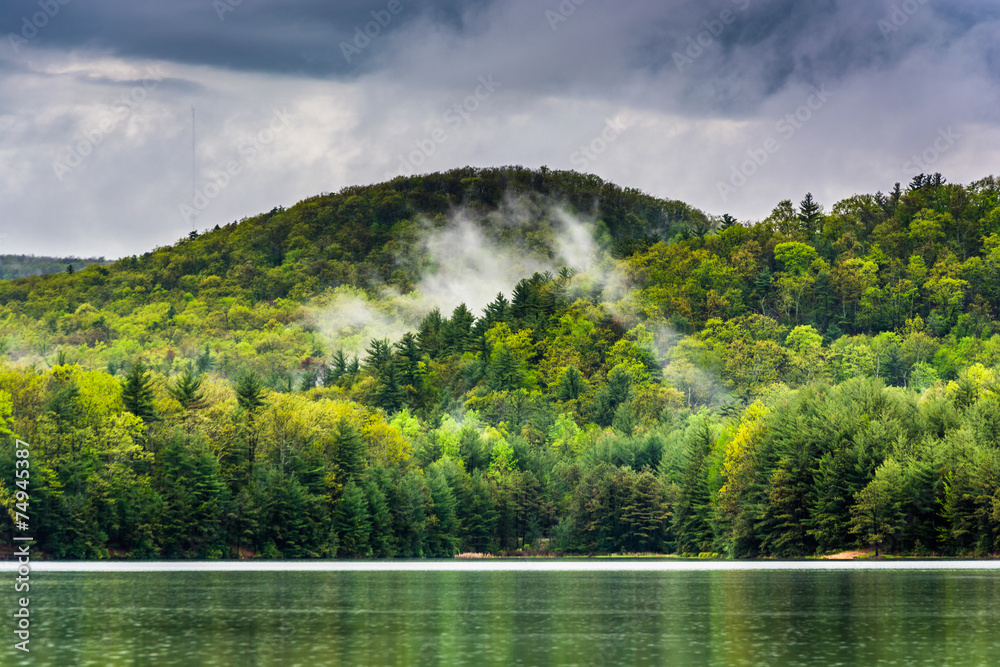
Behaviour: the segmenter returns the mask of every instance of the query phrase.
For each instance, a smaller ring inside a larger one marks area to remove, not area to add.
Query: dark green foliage
[[[628,468],[619,468],[606,463],[594,468],[584,476],[573,495],[569,516],[572,534],[578,550],[608,553],[662,551],[666,537],[669,514],[659,481],[649,472],[638,473]]]
[[[174,384],[168,385],[167,389],[171,396],[177,400],[184,408],[190,410],[200,408],[204,406],[204,394],[200,391],[202,382],[202,378],[189,368],[180,374]]]
[[[157,418],[153,404],[154,393],[153,388],[153,381],[148,369],[142,361],[136,361],[130,367],[125,376],[122,388],[122,397],[126,410],[141,418],[145,421],[151,421]]]
[[[621,367],[615,367],[608,375],[607,386],[597,395],[597,404],[595,408],[595,421],[602,426],[610,426],[614,420],[618,408],[630,398],[633,379],[631,372]]]
[[[163,513],[158,518],[158,540],[166,556],[173,557],[207,557],[213,548],[221,549],[225,542],[221,527],[228,492],[219,472],[218,462],[202,441],[192,441],[178,434],[157,455],[154,486],[163,499]]]
[[[263,405],[264,388],[260,378],[256,373],[250,372],[246,372],[239,377],[235,389],[237,397],[237,402],[240,408],[247,413],[252,414],[259,410]]]
[[[333,461],[342,475],[344,480],[350,480],[360,475],[364,469],[365,464],[364,457],[364,451],[365,443],[356,429],[347,419],[341,419],[338,425],[338,429],[333,442]]]
[[[556,390],[555,396],[557,400],[563,401],[578,400],[585,388],[583,376],[576,367],[570,366],[565,371]]]
[[[390,358],[378,372],[378,386],[375,392],[374,404],[391,414],[400,410],[405,404],[407,397],[407,392],[403,385],[399,369],[395,361]]]

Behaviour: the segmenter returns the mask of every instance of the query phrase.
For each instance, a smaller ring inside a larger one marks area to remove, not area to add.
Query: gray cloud
[[[930,165],[953,181],[967,181],[998,171],[1000,152],[1000,7],[991,0],[817,0],[730,0],[618,3],[564,0],[459,3],[400,0],[399,11],[348,63],[340,45],[389,7],[388,0],[339,2],[231,0],[221,20],[211,0],[130,3],[69,1],[29,39],[0,41],[0,202],[3,206],[3,251],[120,255],[175,241],[191,229],[178,210],[191,199],[190,107],[198,107],[199,188],[236,161],[240,170],[197,216],[200,228],[223,223],[350,184],[375,182],[398,173],[505,164],[585,169],[617,183],[745,219],[763,218],[777,201],[813,192],[828,206],[840,198],[909,181],[906,165],[948,127],[960,137]],[[723,198],[718,188],[771,138],[781,143],[740,187]],[[249,160],[239,148],[284,108],[292,120]],[[15,34],[39,11],[37,2],[17,1],[0,7],[0,27]],[[813,87],[830,91],[830,98],[787,137],[778,124],[806,104]],[[113,128],[60,180],[54,167],[113,119]],[[148,66],[164,71],[162,79],[123,114],[122,98],[141,86]],[[475,99],[480,77],[492,75],[501,85],[484,99]],[[613,142],[596,141],[610,118],[623,129]],[[582,162],[580,148],[603,148]]]

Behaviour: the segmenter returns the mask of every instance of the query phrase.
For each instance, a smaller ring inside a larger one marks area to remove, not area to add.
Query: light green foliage
[[[721,225],[681,202],[657,199],[573,172],[507,168],[454,170],[314,197],[135,257],[0,283],[0,454],[5,506],[16,483],[11,433],[32,443],[32,516],[45,555],[62,558],[131,557],[416,557],[546,546],[571,552],[665,550],[790,558],[874,543],[889,551],[982,554],[1000,550],[1000,408],[1000,185],[994,177],[961,187],[928,177],[887,195],[858,195],[834,204],[828,216],[812,197],[781,202],[762,223]],[[426,312],[428,272],[450,269],[447,256],[427,255],[425,230],[449,225],[446,212],[462,208],[475,233],[528,265],[547,265],[564,250],[548,197],[554,192],[570,212],[588,212],[599,249],[591,269],[567,268],[523,276],[490,301]],[[515,201],[518,225],[508,224]]]

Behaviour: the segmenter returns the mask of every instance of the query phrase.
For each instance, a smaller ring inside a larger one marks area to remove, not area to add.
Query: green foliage
[[[10,434],[32,441],[32,509],[42,551],[58,558],[144,557],[450,557],[458,551],[495,552],[544,547],[574,552],[716,552],[738,557],[799,557],[867,545],[894,552],[985,554],[1000,551],[1000,213],[1000,183],[993,177],[962,187],[925,175],[888,195],[856,195],[825,211],[811,198],[780,202],[766,221],[741,224],[571,172],[465,168],[319,196],[104,266],[73,260],[74,271],[0,281],[0,429],[0,498],[6,503],[16,482]],[[487,242],[544,262],[560,254],[552,197],[572,215],[595,220],[595,267],[524,276],[478,312],[467,306],[412,316],[427,265],[423,231],[439,229],[458,206]],[[383,317],[420,324],[391,338],[370,321]],[[510,202],[519,203],[518,225],[510,224]]]
[[[122,397],[126,410],[148,422],[156,419],[155,409],[153,403],[154,392],[153,387],[153,381],[147,368],[143,362],[137,361],[131,365],[125,376],[122,388]]]

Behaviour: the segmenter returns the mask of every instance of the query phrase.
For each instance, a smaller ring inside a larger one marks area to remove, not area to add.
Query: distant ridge
[[[105,258],[58,257],[6,254],[8,255],[0,255],[0,280],[10,280],[30,276],[54,273],[65,271],[70,266],[77,270],[93,264],[101,264],[106,263]]]

